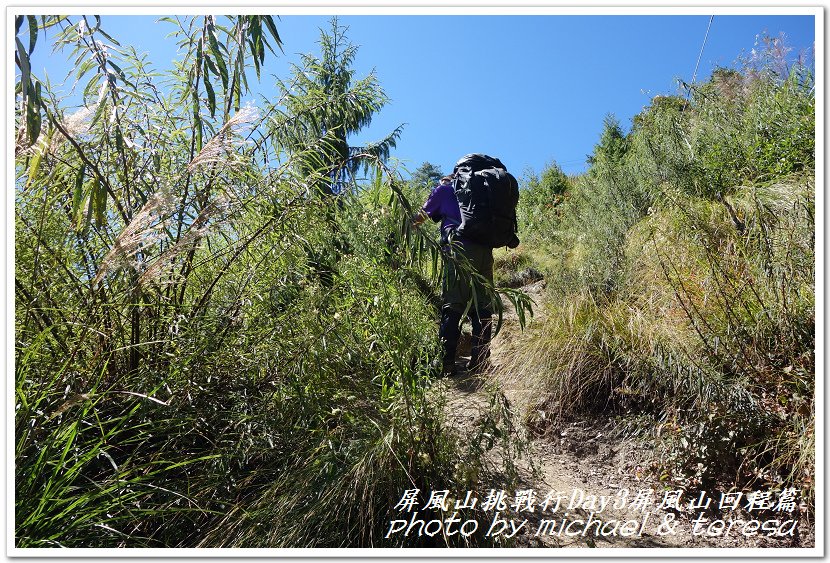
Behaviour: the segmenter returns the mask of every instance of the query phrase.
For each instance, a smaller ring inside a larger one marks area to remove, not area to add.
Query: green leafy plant
[[[403,490],[475,488],[482,448],[470,451],[443,422],[432,366],[438,350],[429,291],[431,261],[443,259],[439,243],[410,229],[412,215],[400,175],[385,161],[397,133],[374,146],[342,152],[344,135],[363,128],[386,100],[375,76],[351,84],[354,53],[336,20],[323,36],[321,57],[307,57],[302,89],[286,85],[281,100],[264,103],[264,112],[240,101],[282,41],[270,16],[195,16],[162,18],[181,50],[173,70],[160,76],[141,55],[108,35],[99,17],[70,16],[18,20],[18,32],[31,34],[29,49],[19,39],[16,160],[15,369],[15,545],[19,547],[270,547],[414,545],[418,538],[385,538],[385,529]],[[31,90],[36,80],[26,62],[40,36],[76,60],[73,78],[84,82],[84,108],[70,115],[49,88]],[[486,544],[487,538],[436,538],[443,545]],[[506,290],[522,311],[522,293]],[[321,86],[333,80],[339,87],[329,91]],[[354,177],[362,169],[371,180]]]
[[[799,487],[808,498],[813,494],[814,470],[815,228],[814,139],[815,103],[812,71],[800,62],[781,66],[781,43],[769,40],[766,51],[737,69],[717,69],[709,80],[689,88],[688,96],[656,96],[625,135],[614,119],[608,119],[587,173],[575,179],[556,212],[556,226],[543,244],[559,259],[547,278],[551,304],[542,325],[531,329],[527,342],[511,347],[506,377],[539,396],[527,415],[539,432],[554,421],[590,412],[620,417],[620,426],[658,444],[657,476],[684,487],[725,486]]]

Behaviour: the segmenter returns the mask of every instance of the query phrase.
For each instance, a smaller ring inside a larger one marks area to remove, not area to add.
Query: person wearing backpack
[[[453,187],[453,176],[444,176],[430,194],[413,223],[417,226],[424,222],[427,218],[440,223],[441,241],[445,251],[466,256],[474,270],[492,282],[492,250],[456,236],[456,230],[462,223],[461,211]],[[461,320],[471,295],[469,285],[461,282],[455,265],[451,261],[445,261],[442,277],[442,300],[441,317],[438,334],[442,344],[442,374],[452,376],[456,374],[455,355],[461,333]],[[491,310],[482,293],[478,309],[471,307],[467,316],[470,320],[473,334],[473,341],[480,343],[476,350],[479,358],[483,355],[481,343],[489,342]],[[480,359],[475,363],[477,367],[482,363]],[[474,364],[472,357],[468,369]]]
[[[415,223],[420,225],[427,217],[437,222],[441,221],[442,242],[450,253],[463,257],[475,273],[479,274],[489,285],[493,285],[493,248],[501,246],[517,247],[515,207],[518,201],[518,184],[498,159],[479,154],[469,154],[456,163],[452,175],[443,177],[426,201]],[[492,334],[492,322],[493,306],[482,280],[474,277],[471,285],[468,277],[459,272],[454,262],[446,260],[442,280],[442,307],[439,331],[443,352],[443,373],[451,376],[455,374],[455,355],[461,332],[462,317],[466,316],[470,320],[472,332],[472,347],[468,370],[478,372],[485,367],[490,354],[489,347]]]

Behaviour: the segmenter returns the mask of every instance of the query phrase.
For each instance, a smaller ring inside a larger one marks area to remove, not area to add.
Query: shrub
[[[541,431],[552,420],[587,412],[620,415],[622,428],[633,428],[659,445],[661,475],[683,486],[701,487],[725,479],[728,485],[798,486],[811,496],[814,471],[814,201],[814,95],[811,72],[796,64],[782,73],[763,66],[716,70],[709,81],[693,87],[688,100],[678,96],[659,96],[636,119],[628,136],[609,118],[586,175],[576,179],[558,213],[557,226],[546,243],[560,262],[548,275],[549,306],[543,325],[531,330],[527,347],[512,349],[508,373],[515,385],[526,387],[538,398],[528,414]]]

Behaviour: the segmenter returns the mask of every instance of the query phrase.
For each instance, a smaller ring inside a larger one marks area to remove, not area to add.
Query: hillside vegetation
[[[804,64],[786,64],[781,40],[766,39],[766,49],[737,69],[718,68],[707,82],[688,86],[689,96],[657,96],[635,119],[627,135],[612,116],[608,118],[586,174],[567,179],[555,165],[533,180],[521,203],[527,248],[523,260],[546,268],[551,305],[544,324],[513,350],[509,378],[538,391],[541,398],[528,415],[540,429],[559,417],[598,412],[620,416],[620,428],[655,443],[659,457],[652,466],[663,481],[687,487],[737,486],[778,487],[788,484],[812,495],[815,445],[815,199],[814,148],[815,104],[813,75]]]
[[[447,258],[430,230],[411,228],[411,215],[436,171],[425,165],[407,182],[387,158],[403,129],[360,148],[347,143],[388,101],[376,76],[355,76],[356,50],[335,18],[321,36],[320,49],[277,83],[278,99],[247,106],[240,103],[283,41],[271,16],[165,18],[181,56],[171,71],[159,72],[144,55],[110,37],[98,17],[17,17],[15,244],[15,544],[19,547],[323,547],[409,545],[490,545],[487,537],[383,537],[404,489],[471,491],[493,483],[486,451],[516,451],[507,406],[494,393],[491,407],[462,440],[444,420],[435,360],[441,355],[436,333],[439,266]],[[500,280],[511,287],[509,267],[532,265],[548,279],[550,311],[512,350],[508,375],[540,392],[528,421],[542,431],[541,411],[561,417],[589,411],[621,415],[631,432],[660,443],[667,479],[756,479],[810,489],[814,468],[814,93],[811,73],[799,66],[776,72],[774,60],[738,71],[722,69],[685,97],[657,97],[626,136],[610,118],[587,174],[568,179],[555,166],[525,185],[520,206],[524,245],[508,259],[500,256]],[[62,99],[49,81],[30,72],[33,51],[54,49],[72,58],[76,100]],[[520,290],[501,287],[500,292],[524,320],[530,301]]]
[[[434,336],[435,274],[441,248],[429,234],[410,230],[407,193],[413,190],[383,163],[400,130],[367,147],[349,147],[346,136],[366,125],[387,100],[374,75],[358,78],[350,67],[356,52],[336,20],[321,36],[321,55],[309,55],[280,86],[282,97],[259,108],[239,105],[247,83],[281,41],[273,20],[263,16],[239,16],[220,23],[210,16],[167,21],[185,55],[172,72],[160,74],[129,46],[119,46],[93,18],[18,18],[18,60],[20,64],[16,155],[15,372],[16,544],[21,547],[247,547],[381,545],[395,502],[408,487],[461,489],[476,474],[498,420],[483,423],[480,439],[461,444],[441,425],[439,397],[428,398],[439,348]],[[43,40],[44,29],[80,63],[71,77],[83,86],[83,108],[71,113],[28,68],[28,56]]]

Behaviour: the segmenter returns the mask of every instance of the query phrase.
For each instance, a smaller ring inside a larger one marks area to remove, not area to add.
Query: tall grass
[[[305,135],[318,110],[336,117],[338,107],[308,102],[282,107],[278,100],[262,113],[239,105],[249,60],[257,70],[264,57],[264,35],[279,43],[273,21],[264,16],[229,16],[222,26],[210,16],[170,20],[184,56],[160,84],[144,57],[129,48],[101,52],[105,31],[84,18],[21,18],[37,34],[55,27],[57,46],[66,45],[78,56],[96,57],[103,69],[83,64],[78,72],[87,76],[85,126],[76,128],[59,101],[41,84],[42,97],[18,108],[21,146],[16,158],[15,371],[15,546],[22,547],[276,547],[417,545],[425,538],[384,536],[403,491],[418,487],[425,502],[431,490],[475,490],[488,443],[483,436],[465,443],[443,421],[433,363],[439,354],[429,275],[443,260],[438,242],[410,229],[412,213],[397,174],[380,157],[390,141],[332,163],[332,135]],[[385,99],[375,79],[360,82],[361,97],[331,96],[364,125]],[[428,539],[434,545],[486,545],[486,537]],[[35,111],[42,119],[42,141],[26,144]],[[336,181],[340,196],[316,188]],[[481,424],[505,428],[494,413]],[[364,168],[372,181],[348,176]],[[348,77],[353,49],[341,67]]]
[[[223,260],[257,223],[240,218],[223,228],[236,233],[195,252],[201,284],[211,283],[211,296],[194,316],[192,308],[172,307],[165,311],[168,328],[143,345],[151,349],[135,370],[128,370],[130,349],[116,348],[97,358],[86,335],[65,344],[78,350],[75,357],[57,354],[48,328],[28,340],[25,317],[46,314],[34,306],[20,307],[17,385],[17,546],[24,547],[57,545],[75,547],[128,546],[294,547],[416,544],[425,538],[384,538],[395,504],[405,490],[467,490],[479,485],[468,476],[478,474],[485,445],[462,444],[443,420],[433,386],[433,360],[438,357],[433,308],[413,280],[412,266],[391,267],[385,263],[386,231],[364,216],[377,216],[390,227],[400,219],[392,214],[350,198],[334,215],[342,229],[335,237],[313,227],[330,214],[312,201],[295,211],[308,227],[300,231],[296,222],[272,229],[233,262]],[[83,329],[106,340],[106,319],[80,316],[75,304],[66,303],[49,314],[100,323]],[[331,263],[314,250],[334,244],[347,248]],[[250,213],[267,223],[268,219],[255,205]],[[201,303],[203,293],[195,291],[190,303]]]
[[[689,97],[659,97],[639,116],[623,142],[612,120],[597,147],[589,173],[577,179],[560,206],[560,216],[548,242],[561,263],[548,279],[550,306],[543,325],[532,331],[529,346],[513,348],[509,372],[514,384],[530,387],[541,397],[528,413],[541,430],[554,419],[585,412],[602,412],[621,416],[624,424],[659,444],[661,476],[684,486],[738,485],[797,486],[812,496],[814,472],[814,291],[814,96],[812,74],[801,64],[780,68],[767,59],[750,61],[740,70],[718,69],[708,81],[692,88]]]

